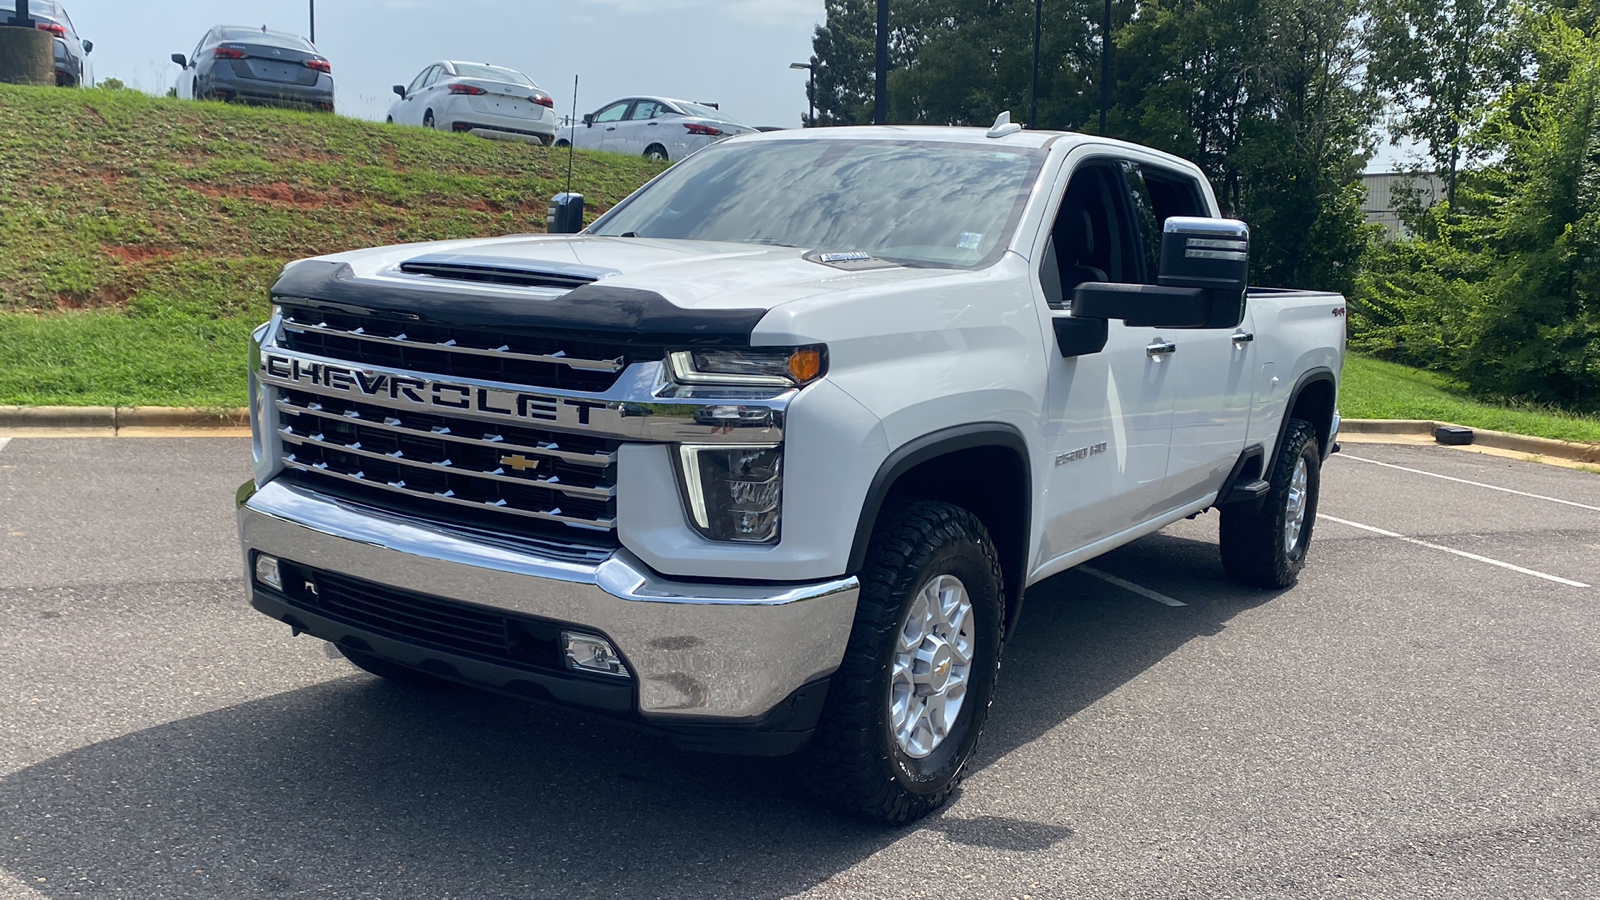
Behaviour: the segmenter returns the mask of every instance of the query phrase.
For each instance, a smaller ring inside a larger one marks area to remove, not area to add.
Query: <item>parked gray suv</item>
[[[177,96],[188,99],[211,99],[332,112],[334,108],[334,85],[329,61],[308,41],[294,34],[237,26],[218,26],[207,32],[190,57],[173,53],[172,61],[182,67],[177,83]]]

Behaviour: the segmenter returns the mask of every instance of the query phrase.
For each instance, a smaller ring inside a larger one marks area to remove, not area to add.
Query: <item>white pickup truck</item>
[[[1029,586],[1183,518],[1219,508],[1224,569],[1245,584],[1285,588],[1297,578],[1313,533],[1321,463],[1334,445],[1346,306],[1336,293],[1245,288],[1249,229],[1218,216],[1213,191],[1193,164],[1143,147],[1085,135],[1024,131],[1003,121],[993,129],[870,126],[732,137],[677,164],[576,235],[528,235],[347,252],[291,264],[273,290],[274,312],[251,347],[255,477],[239,491],[238,518],[252,605],[267,615],[334,644],[357,666],[390,679],[458,682],[628,720],[670,734],[681,746],[723,752],[801,754],[815,788],[850,812],[885,822],[908,822],[945,802],[972,756],[994,694],[1003,650]]]

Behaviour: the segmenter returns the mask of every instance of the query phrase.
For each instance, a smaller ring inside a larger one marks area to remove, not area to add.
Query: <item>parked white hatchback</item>
[[[552,144],[557,128],[553,99],[528,77],[512,69],[486,64],[441,60],[424,68],[409,85],[394,85],[394,91],[400,98],[390,106],[387,119],[390,124],[418,125],[439,130],[470,133],[484,137]]]
[[[631,97],[609,103],[596,112],[584,115],[581,123],[563,127],[557,146],[564,146],[569,142],[580,149],[601,150],[675,162],[711,143],[733,135],[751,133],[757,130],[737,122],[714,106],[662,97]]]

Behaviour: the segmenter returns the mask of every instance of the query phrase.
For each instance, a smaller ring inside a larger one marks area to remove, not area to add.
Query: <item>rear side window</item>
[[[1121,167],[1138,234],[1139,250],[1144,263],[1146,283],[1157,284],[1159,272],[1159,258],[1163,228],[1167,219],[1174,216],[1207,217],[1210,212],[1196,182],[1190,176],[1130,161],[1123,161]]]

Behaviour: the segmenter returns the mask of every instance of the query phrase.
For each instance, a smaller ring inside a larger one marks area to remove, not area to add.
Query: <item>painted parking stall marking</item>
[[[0,437],[0,451],[2,453],[11,440],[11,438],[4,437]]]
[[[1589,588],[1590,585],[1502,561],[1410,537],[1391,531],[1319,513],[1317,517],[1319,521],[1327,521],[1391,538],[1425,548],[1452,554],[1461,557],[1576,588]]]
[[[1600,512],[1600,507],[1548,496],[1529,493],[1426,471],[1342,453],[1332,458],[1350,460],[1473,486],[1502,492],[1519,496],[1551,502],[1593,511]]]
[[[1079,565],[1076,570],[1128,591],[1134,593],[1170,607],[1184,607],[1188,604],[1176,599],[1128,581],[1087,565]]]

